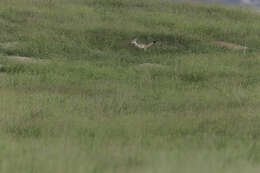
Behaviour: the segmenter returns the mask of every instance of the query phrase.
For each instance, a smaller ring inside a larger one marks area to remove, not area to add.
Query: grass
[[[260,34],[260,18],[259,13],[246,8],[171,2],[164,0],[160,1],[150,0],[77,0],[73,1],[63,0],[34,1],[28,0],[0,0],[0,64],[4,67],[0,67],[0,172],[24,173],[43,172],[67,173],[74,172],[136,172],[175,172],[252,173],[259,172],[260,152],[259,124],[260,120],[260,69],[260,53],[258,49]],[[160,40],[159,44],[144,52],[129,45],[129,41],[136,37],[144,43],[156,39]],[[246,52],[231,50],[213,45],[213,41],[224,41],[250,47]],[[8,58],[10,56],[23,56],[46,62],[42,63],[21,62]]]

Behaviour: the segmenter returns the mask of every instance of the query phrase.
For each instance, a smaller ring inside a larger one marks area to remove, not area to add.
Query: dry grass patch
[[[19,43],[15,41],[14,42],[10,42],[0,43],[0,47],[4,49],[11,49],[16,48]]]
[[[247,50],[248,48],[249,47],[243,46],[236,44],[231,43],[222,41],[215,41],[214,44],[218,46],[230,49],[239,50]]]
[[[49,61],[45,60],[42,60],[34,58],[29,57],[17,56],[7,56],[7,58],[11,60],[23,62],[28,63],[32,63],[39,64],[46,63]]]

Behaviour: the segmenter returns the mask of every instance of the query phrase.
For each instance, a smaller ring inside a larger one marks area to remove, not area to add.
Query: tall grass
[[[77,0],[73,1],[63,0],[0,0],[0,65],[0,139],[0,172],[26,173],[31,172],[178,172],[228,172],[259,172],[260,154],[259,150],[260,96],[259,43],[260,32],[259,13],[249,9],[176,2],[148,0]],[[142,42],[147,42],[158,38],[159,44],[146,51],[137,50],[129,45],[129,41],[136,37]],[[250,47],[246,52],[231,50],[213,45],[214,41],[225,41]],[[8,56],[24,56],[35,59],[35,63],[16,61]],[[36,62],[40,59],[45,59],[44,63]]]

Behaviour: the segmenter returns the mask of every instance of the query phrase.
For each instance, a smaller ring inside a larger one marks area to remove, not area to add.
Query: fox
[[[159,41],[157,40],[155,40],[147,44],[145,44],[137,43],[137,39],[135,37],[135,39],[131,41],[131,44],[140,49],[147,50],[147,48],[151,47],[153,45]]]

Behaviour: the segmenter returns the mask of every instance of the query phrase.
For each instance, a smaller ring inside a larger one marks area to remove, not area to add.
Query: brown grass
[[[237,44],[227,42],[221,41],[215,41],[214,44],[218,46],[223,47],[230,49],[239,50],[247,50],[248,48],[249,47],[239,45]]]
[[[48,62],[46,60],[42,60],[34,58],[21,56],[7,56],[8,59],[16,61],[24,62],[29,63],[33,63],[38,64],[41,63],[39,64],[46,63]]]

